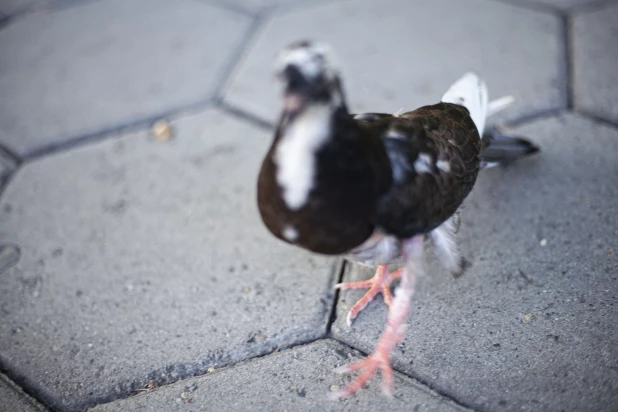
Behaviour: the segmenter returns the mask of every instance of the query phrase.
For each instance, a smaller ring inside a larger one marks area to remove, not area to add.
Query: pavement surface
[[[175,0],[0,0],[0,411],[208,411],[213,410],[614,411],[618,409],[618,49],[618,1],[580,0]],[[455,280],[429,259],[427,275],[420,282],[405,339],[392,356],[396,374],[394,397],[383,397],[377,377],[361,393],[342,401],[328,401],[328,394],[351,380],[331,371],[372,351],[384,327],[386,308],[379,297],[348,328],[344,315],[362,292],[332,290],[337,281],[368,278],[372,271],[290,247],[274,239],[261,224],[255,203],[255,182],[260,162],[269,146],[279,107],[279,90],[272,76],[272,60],[279,47],[304,37],[329,41],[339,54],[351,109],[393,112],[436,102],[450,83],[470,68],[484,75],[492,97],[513,93],[518,102],[490,123],[529,138],[541,147],[541,154],[512,165],[483,172],[466,204],[460,233],[462,249],[472,264],[464,277]]]

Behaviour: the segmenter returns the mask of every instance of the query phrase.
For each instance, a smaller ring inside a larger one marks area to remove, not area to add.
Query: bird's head
[[[339,77],[339,71],[333,54],[327,45],[308,41],[300,41],[287,46],[280,52],[275,65],[276,76],[285,84],[284,94],[285,98],[285,110],[296,110],[310,102],[321,102],[326,103],[331,101],[337,105],[342,103],[341,89]]]

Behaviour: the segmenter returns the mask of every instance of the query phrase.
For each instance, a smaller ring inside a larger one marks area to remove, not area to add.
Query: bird
[[[525,138],[484,131],[487,117],[508,107],[514,99],[508,96],[489,102],[486,83],[474,72],[467,72],[448,89],[439,102],[407,112],[354,114],[349,112],[340,69],[335,54],[326,43],[302,40],[284,47],[275,59],[275,74],[282,84],[282,109],[272,143],[263,160],[257,180],[257,204],[263,224],[275,236],[285,242],[317,254],[341,256],[349,261],[376,268],[375,276],[365,281],[336,284],[337,289],[368,288],[367,292],[347,314],[349,327],[360,311],[380,292],[389,308],[386,325],[373,353],[361,361],[337,369],[341,373],[361,372],[349,385],[333,394],[335,398],[347,397],[360,389],[380,370],[385,394],[391,394],[393,386],[393,372],[390,362],[391,352],[403,339],[417,278],[424,273],[425,239],[429,241],[441,265],[456,277],[461,276],[469,264],[459,251],[457,241],[462,203],[474,187],[479,170],[511,162],[539,151],[538,147]],[[391,281],[401,279],[393,296],[390,290]],[[387,267],[393,263],[401,268],[391,273]]]

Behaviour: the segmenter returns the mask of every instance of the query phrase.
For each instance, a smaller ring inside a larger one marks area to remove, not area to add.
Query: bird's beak
[[[307,100],[307,92],[310,87],[310,82],[305,77],[299,68],[293,64],[287,64],[284,68],[277,73],[277,77],[285,84],[284,95],[284,109],[287,111],[297,111],[304,105]]]

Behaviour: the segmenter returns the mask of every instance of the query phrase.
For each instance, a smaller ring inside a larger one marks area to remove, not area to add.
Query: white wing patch
[[[298,238],[298,232],[294,227],[290,226],[286,226],[283,230],[282,232],[282,236],[289,241],[292,242],[296,241]]]
[[[445,160],[438,160],[436,164],[437,168],[446,173],[449,173],[450,171],[450,165],[449,161]]]
[[[386,138],[389,138],[402,140],[406,140],[406,135],[402,132],[392,128],[388,130],[386,134]]]
[[[414,163],[414,168],[417,174],[426,173],[431,173],[431,157],[429,154],[425,153],[420,153],[418,157]]]
[[[298,210],[304,205],[313,186],[315,174],[315,154],[327,139],[330,133],[332,108],[328,106],[317,105],[309,107],[292,122],[284,133],[275,153],[274,160],[277,166],[276,180],[283,190],[283,198],[287,206],[292,210]]]

